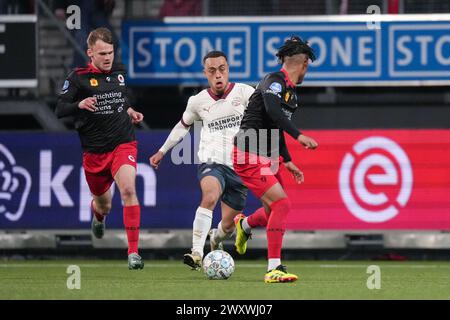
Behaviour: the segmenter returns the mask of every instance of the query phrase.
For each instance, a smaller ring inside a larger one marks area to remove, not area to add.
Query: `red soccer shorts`
[[[234,145],[233,154],[233,164],[235,172],[239,175],[245,185],[253,192],[256,197],[261,198],[271,187],[277,183],[283,185],[281,173],[285,168],[281,161],[281,157],[277,162],[264,157],[240,150]]]
[[[137,144],[136,140],[131,142],[118,145],[113,151],[99,154],[86,152],[83,153],[83,166],[87,182],[92,195],[99,196],[105,193],[111,186],[114,181],[114,177],[121,166],[127,164],[136,168],[137,148]]]

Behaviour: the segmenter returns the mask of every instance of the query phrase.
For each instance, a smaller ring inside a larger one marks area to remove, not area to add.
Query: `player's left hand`
[[[144,120],[143,119],[144,117],[142,113],[136,111],[130,107],[131,108],[128,108],[127,112],[131,119],[132,119],[132,123],[135,124],[139,123]]]
[[[298,184],[300,184],[304,182],[304,175],[302,171],[292,162],[291,161],[289,162],[284,163],[285,166],[288,170],[293,176],[295,180]]]

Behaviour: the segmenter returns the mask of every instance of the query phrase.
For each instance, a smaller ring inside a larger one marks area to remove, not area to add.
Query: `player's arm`
[[[127,80],[126,76],[127,72],[125,67],[122,63],[118,63],[113,66],[115,72],[120,72],[120,73],[118,78],[120,82],[122,82],[116,87],[119,88],[119,86],[124,86],[122,89],[124,93],[123,94],[124,103],[125,109],[126,109],[128,114],[133,121],[133,123],[137,123],[143,120],[143,115],[132,108],[132,105],[134,105],[135,101],[131,91],[129,90],[127,85],[125,85]],[[123,76],[120,80],[119,76]]]
[[[290,162],[292,159],[290,155],[288,150],[283,132],[281,132],[280,135],[279,149],[280,155],[283,159],[283,162]]]
[[[73,71],[67,78],[64,82],[62,89],[58,97],[57,102],[56,108],[55,112],[57,117],[60,118],[64,117],[71,116],[77,113],[79,109],[78,106],[79,101],[76,100],[79,91],[79,87],[76,75]]]
[[[96,98],[92,97],[88,97],[82,100],[78,100],[78,94],[80,89],[77,77],[74,71],[69,76],[65,81],[61,92],[58,98],[55,112],[57,117],[60,118],[74,115],[79,112],[80,108],[94,113],[97,109],[96,104]]]
[[[131,119],[133,124],[137,124],[143,121],[144,117],[145,116],[141,113],[133,109],[132,107],[134,99],[132,97],[132,93],[129,91],[127,86],[124,86],[123,90],[124,92],[123,97],[124,99],[124,103],[127,113]],[[121,83],[117,87],[125,85],[126,81],[126,76],[127,72],[125,67],[123,64],[119,63],[113,66],[113,70],[120,73],[118,78]],[[122,76],[121,80],[120,76]]]
[[[261,84],[261,89],[264,101],[265,109],[268,115],[277,125],[280,129],[286,132],[290,135],[295,139],[299,137],[301,133],[294,125],[284,114],[281,107],[281,102],[282,96],[281,94],[284,90],[285,85],[283,80],[274,77],[270,77],[267,79],[265,79],[263,84]]]
[[[292,174],[295,180],[298,184],[300,184],[304,182],[304,175],[302,171],[291,161],[287,162],[284,162],[284,165],[288,171]]]
[[[158,168],[161,161],[165,154],[182,140],[189,131],[191,125],[195,122],[193,121],[199,120],[199,115],[195,112],[193,104],[192,97],[188,100],[188,105],[180,121],[174,126],[165,142],[161,147],[157,153],[150,157],[150,163],[154,168]]]
[[[266,79],[261,88],[263,96],[266,111],[269,116],[277,125],[280,129],[286,132],[303,145],[307,148],[314,149],[319,145],[311,138],[302,134],[296,127],[285,115],[282,110],[281,105],[281,101],[282,97],[281,92],[283,92],[284,85],[283,80],[270,77]]]
[[[300,184],[300,183],[304,182],[304,175],[302,171],[293,163],[286,144],[285,138],[283,133],[281,133],[280,142],[280,155],[281,155],[283,159],[283,163],[286,168],[293,176],[296,182]]]
[[[141,122],[141,120],[142,122],[144,117],[142,113],[135,111],[130,105],[127,110],[127,114],[129,115],[131,119],[133,124],[137,124]]]

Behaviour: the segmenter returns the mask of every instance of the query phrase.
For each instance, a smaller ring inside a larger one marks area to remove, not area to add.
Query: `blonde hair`
[[[111,31],[107,28],[101,27],[91,31],[87,39],[87,42],[88,48],[92,48],[95,44],[97,40],[99,40],[104,41],[104,42],[109,44],[113,44],[113,39]]]

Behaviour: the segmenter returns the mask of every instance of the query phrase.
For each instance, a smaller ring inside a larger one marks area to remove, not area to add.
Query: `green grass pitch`
[[[191,271],[180,261],[157,261],[147,260],[144,270],[134,271],[127,270],[126,261],[108,260],[51,260],[41,261],[32,261],[0,261],[0,299],[168,299],[172,300],[191,299],[199,300],[206,299],[241,299],[245,300],[256,299],[264,300],[269,299],[450,299],[450,262],[390,262],[368,261],[285,261],[290,271],[299,275],[300,279],[296,283],[284,284],[264,284],[263,279],[266,265],[264,260],[252,261],[236,260],[236,271],[229,280],[207,280],[202,272]],[[366,285],[369,275],[366,268],[370,265],[379,265],[381,272],[381,288],[369,290]],[[67,280],[70,275],[66,272],[69,265],[76,265],[80,267],[81,272],[80,283],[82,288],[69,290],[67,286]]]

